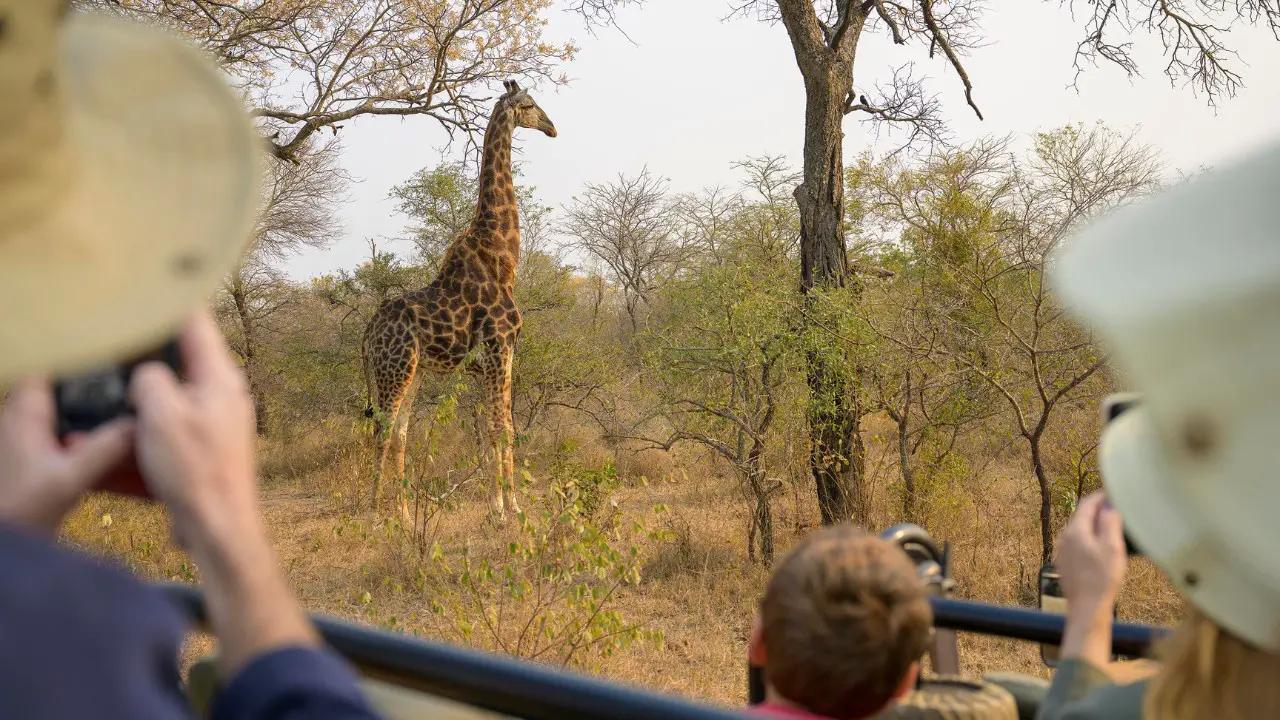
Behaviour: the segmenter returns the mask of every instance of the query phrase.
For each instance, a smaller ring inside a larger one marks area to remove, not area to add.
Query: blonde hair
[[[1193,606],[1188,616],[1159,649],[1160,669],[1145,694],[1143,709],[1143,720],[1248,720],[1280,717],[1280,655],[1253,646],[1224,630]]]

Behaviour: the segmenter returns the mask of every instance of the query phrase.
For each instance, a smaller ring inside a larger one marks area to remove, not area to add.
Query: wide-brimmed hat
[[[1222,627],[1256,646],[1280,652],[1280,409],[1280,145],[1272,145],[1224,167],[1210,171],[1100,219],[1069,240],[1053,262],[1052,279],[1059,294],[1083,321],[1100,331],[1132,388],[1142,394],[1142,402],[1120,415],[1103,430],[1098,458],[1104,486],[1136,546],[1163,569],[1186,598]]]
[[[71,12],[63,0],[0,0],[0,383],[34,374],[55,375],[79,371],[155,348],[176,331],[184,318],[207,299],[246,252],[259,210],[263,143],[240,97],[213,61],[191,45],[160,31],[108,17]]]

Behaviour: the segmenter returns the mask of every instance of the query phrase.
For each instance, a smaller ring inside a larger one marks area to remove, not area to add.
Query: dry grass
[[[702,454],[688,451],[634,453],[604,444],[582,428],[566,424],[554,437],[541,437],[520,450],[536,478],[555,448],[572,439],[575,459],[591,468],[615,457],[622,479],[615,496],[625,516],[636,517],[662,502],[671,509],[659,518],[671,537],[641,542],[642,582],[615,595],[615,606],[625,617],[664,633],[662,648],[640,645],[591,662],[584,668],[615,680],[731,705],[746,701],[745,644],[755,604],[769,572],[746,559],[747,506],[739,489]],[[463,592],[456,579],[435,573],[394,521],[372,519],[354,503],[366,491],[372,455],[350,422],[338,419],[311,430],[264,442],[260,449],[264,511],[280,561],[305,606],[311,610],[455,642],[464,639],[430,612],[431,601]],[[959,596],[1009,604],[1032,604],[1039,551],[1033,486],[1018,453],[1004,449],[971,476],[958,479],[924,506],[922,522],[936,537],[952,541]],[[145,577],[193,580],[197,572],[169,540],[164,516],[151,506],[114,497],[88,498],[69,520],[64,535],[73,542],[117,558]],[[520,538],[511,526],[497,531],[484,527],[484,488],[473,482],[459,506],[436,515],[427,534],[447,558],[456,558],[468,547],[473,556],[500,562],[507,544]],[[1000,669],[1045,675],[1036,646],[963,634],[960,652],[966,675]],[[1122,600],[1122,618],[1167,624],[1180,610],[1176,596],[1149,563],[1137,561]],[[801,471],[773,501],[780,554],[818,523],[818,510]],[[870,427],[868,461],[873,501],[872,523],[877,530],[896,522],[894,451],[879,439],[883,428]],[[212,647],[208,637],[198,637],[185,652],[188,660]],[[445,446],[467,447],[472,437],[460,431],[447,436]],[[474,636],[473,645],[492,647],[483,637]],[[436,458],[442,468],[451,458]]]

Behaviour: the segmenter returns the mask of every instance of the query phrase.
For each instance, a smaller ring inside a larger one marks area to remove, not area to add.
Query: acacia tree
[[[806,297],[808,319],[820,318],[824,295],[846,295],[840,301],[858,301],[857,266],[850,263],[845,242],[843,126],[845,116],[856,113],[875,125],[905,126],[908,142],[945,140],[947,130],[938,113],[941,105],[907,64],[893,70],[887,81],[869,90],[855,86],[855,65],[861,40],[868,31],[887,34],[897,45],[917,45],[931,59],[940,55],[960,81],[967,105],[982,119],[962,57],[981,40],[978,0],[732,0],[735,10],[785,25],[805,89],[803,180],[794,194],[801,215],[800,288]],[[1168,61],[1163,70],[1172,82],[1182,80],[1214,105],[1222,95],[1233,96],[1243,82],[1223,37],[1235,26],[1262,24],[1280,39],[1280,9],[1273,0],[1218,0],[1105,2],[1085,0],[1084,32],[1073,61],[1078,71],[1101,61],[1114,64],[1133,77],[1139,68],[1131,52],[1131,37],[1138,32],[1156,35]],[[863,502],[859,495],[862,454],[858,425],[861,414],[857,362],[821,350],[829,345],[816,338],[807,354],[807,378],[810,391],[810,471],[814,477],[824,524],[849,518]],[[645,0],[580,0],[577,5],[591,21],[614,24],[619,7],[641,4]],[[1064,3],[1074,10],[1077,1]]]
[[[858,228],[857,242],[893,271],[893,281],[871,287],[855,311],[878,335],[864,378],[872,408],[887,414],[896,428],[903,519],[914,523],[935,475],[947,476],[951,463],[962,461],[953,454],[959,435],[994,413],[987,388],[975,382],[965,367],[938,358],[931,345],[940,337],[936,319],[943,316],[959,324],[973,317],[964,313],[966,302],[953,277],[952,265],[964,262],[970,248],[989,236],[995,225],[995,198],[1001,195],[1006,140],[981,140],[959,152],[934,155],[921,169],[905,169],[898,157],[877,164],[866,154],[847,171],[847,221]],[[980,352],[963,334],[946,338]]]
[[[947,477],[948,461],[953,460],[959,438],[978,423],[997,414],[980,398],[975,398],[961,373],[940,366],[925,352],[894,352],[890,349],[868,375],[872,390],[872,407],[885,413],[895,425],[901,490],[902,519],[907,522],[920,522],[921,506],[937,483],[931,481],[938,476]]]
[[[772,498],[783,486],[769,471],[767,463],[774,446],[776,427],[787,411],[788,381],[796,370],[795,306],[786,298],[785,265],[762,263],[750,246],[755,238],[748,234],[732,237],[724,248],[723,262],[700,264],[663,289],[663,303],[669,306],[662,326],[647,333],[645,360],[657,382],[655,415],[664,421],[666,435],[660,438],[645,438],[651,446],[668,450],[678,443],[699,444],[730,464],[749,503],[751,518],[747,533],[748,557],[771,565],[775,555]]]
[[[683,237],[685,244],[698,255],[700,261],[715,263],[723,262],[724,250],[730,223],[742,205],[741,195],[730,191],[721,185],[704,188],[701,192],[682,193],[675,198],[670,207],[677,219],[678,231]]]

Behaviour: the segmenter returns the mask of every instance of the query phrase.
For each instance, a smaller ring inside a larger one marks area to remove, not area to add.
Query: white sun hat
[[[35,374],[54,375],[76,372],[155,348],[176,332],[184,318],[205,301],[246,252],[259,210],[264,144],[239,96],[212,60],[186,42],[153,29],[106,17],[69,12],[66,0],[0,0],[0,383]]]
[[[1098,458],[1104,486],[1136,546],[1163,569],[1186,598],[1221,626],[1254,646],[1280,652],[1280,146],[1271,144],[1228,166],[1210,171],[1091,223],[1064,245],[1049,273],[1058,293],[1080,320],[1098,330],[1112,351],[1114,362],[1144,399],[1104,428]]]

